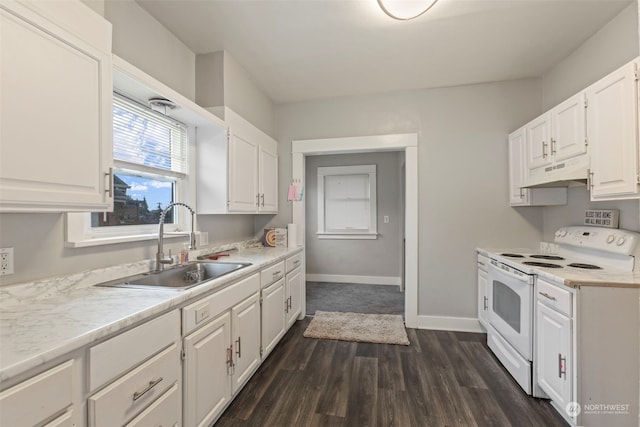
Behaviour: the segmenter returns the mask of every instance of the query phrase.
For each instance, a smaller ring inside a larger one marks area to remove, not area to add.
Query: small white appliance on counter
[[[547,384],[541,388],[538,382],[540,370],[547,369],[546,365],[538,368],[538,364],[549,361],[536,359],[536,304],[539,300],[562,313],[571,322],[571,316],[575,316],[575,299],[567,285],[574,285],[594,283],[616,283],[621,286],[633,286],[639,276],[636,272],[640,271],[640,233],[602,227],[572,226],[559,229],[555,234],[554,242],[557,246],[555,253],[543,253],[539,250],[486,250],[489,259],[486,297],[488,346],[526,393],[538,397],[551,397],[554,402],[564,404],[564,398],[577,388],[576,384],[567,384],[568,392],[560,391],[557,396],[549,395],[556,390]],[[555,361],[556,376],[566,383],[567,374],[566,367],[575,365],[560,352]],[[559,292],[547,291],[547,285],[558,285]]]

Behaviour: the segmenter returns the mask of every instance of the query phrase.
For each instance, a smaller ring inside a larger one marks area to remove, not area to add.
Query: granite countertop
[[[601,270],[557,269],[549,269],[537,266],[534,270],[536,275],[541,278],[549,280],[556,283],[562,283],[566,286],[573,288],[578,288],[582,286],[610,287],[631,288],[640,288],[640,271],[629,272],[609,269],[600,271]],[[527,253],[532,253],[539,252],[539,250],[525,249],[506,249],[476,248],[478,253],[487,257],[491,254],[497,254],[506,252]]]
[[[252,265],[201,285],[182,291],[156,289],[135,289],[108,287],[98,287],[93,285],[145,272],[150,270],[150,261],[146,261],[85,272],[78,274],[0,288],[0,383],[56,358],[89,345],[134,325],[166,312],[260,270],[269,265],[302,251],[302,247],[294,248],[255,248],[239,247],[237,252],[232,252],[229,257],[220,258],[222,262],[246,262]],[[218,247],[190,254],[195,259],[194,255],[217,252]]]

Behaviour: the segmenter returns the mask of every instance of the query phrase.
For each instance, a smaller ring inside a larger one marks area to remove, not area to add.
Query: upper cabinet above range
[[[530,190],[547,187],[566,187],[573,183],[586,183],[592,200],[640,199],[640,189],[639,102],[638,71],[640,60],[637,58],[513,132],[509,141],[510,201],[511,205],[532,205],[526,202],[526,189]],[[551,204],[544,201],[542,205]]]
[[[533,186],[555,181],[562,181],[586,179],[589,160],[587,154],[586,125],[586,98],[585,93],[581,92],[525,125],[526,141],[526,153],[527,171],[524,182],[525,186]]]
[[[277,142],[229,108],[224,107],[225,122],[228,127],[227,134],[198,143],[197,167],[197,182],[198,214],[243,213],[277,213],[278,207],[277,201],[278,147]]]
[[[111,104],[112,91],[111,24],[79,1],[52,2],[2,1],[0,5],[0,38],[2,45],[0,52],[0,212],[37,212],[112,211],[113,195],[111,184],[112,148]]]

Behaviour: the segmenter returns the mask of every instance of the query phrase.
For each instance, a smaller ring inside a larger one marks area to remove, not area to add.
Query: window
[[[85,242],[73,246],[83,246],[100,240],[111,239],[115,242],[131,240],[140,240],[140,236],[149,235],[152,239],[157,233],[157,227],[161,213],[170,203],[177,200],[184,201],[183,181],[186,177],[188,161],[188,130],[185,125],[135,102],[114,92],[113,107],[113,144],[114,166],[113,183],[114,197],[114,211],[109,213],[67,214],[68,241],[72,243],[79,240]],[[176,231],[187,228],[182,225],[184,214],[181,210],[169,211],[165,217],[166,231]]]
[[[362,165],[364,166],[318,167],[318,239],[377,239],[376,173],[376,165]]]

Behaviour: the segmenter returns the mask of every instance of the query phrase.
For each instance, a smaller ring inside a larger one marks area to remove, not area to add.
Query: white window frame
[[[376,165],[360,165],[354,166],[318,167],[317,174],[318,217],[317,234],[318,239],[378,239],[377,226],[377,202],[376,179]],[[326,224],[326,204],[325,179],[329,176],[345,176],[348,175],[366,175],[368,178],[368,194],[363,195],[369,201],[369,227],[365,229],[351,229],[347,228],[339,229],[327,229]]]
[[[92,227],[91,212],[66,213],[65,235],[65,246],[74,248],[95,246],[158,239],[159,224],[150,224],[102,227]],[[170,178],[175,179],[175,189],[174,200],[188,204],[195,209],[195,196],[193,179],[188,172],[193,166],[193,149],[195,145],[196,130],[195,126],[185,123],[187,134],[188,169],[186,174],[162,170],[137,164],[122,161],[114,160],[114,173],[118,170],[130,173]],[[174,232],[188,232],[191,228],[191,216],[185,209],[174,209],[174,216],[175,222],[171,224],[165,224],[164,229],[165,233]],[[184,239],[184,236],[166,234],[164,239],[180,238]]]

